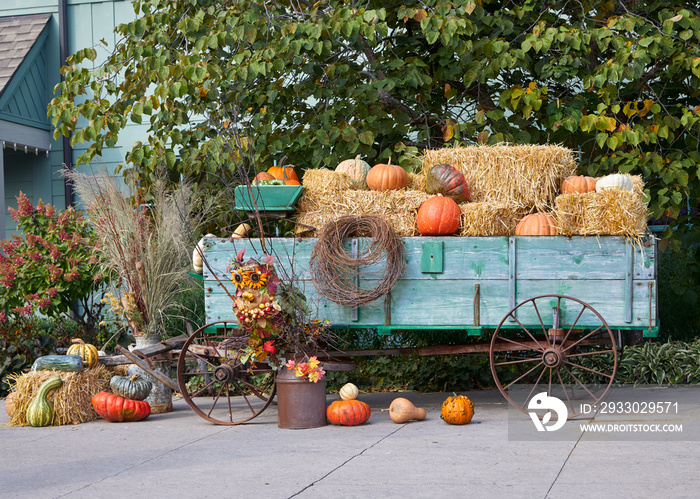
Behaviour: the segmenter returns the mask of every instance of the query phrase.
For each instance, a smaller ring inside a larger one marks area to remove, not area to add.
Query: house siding
[[[16,197],[22,190],[35,204],[40,198],[62,210],[65,206],[64,182],[60,173],[63,166],[63,140],[51,140],[51,149],[48,155],[42,153],[38,155],[14,151],[9,144],[4,153],[4,190],[6,206],[2,207],[5,219],[5,238],[16,232],[14,222],[7,211],[7,206],[16,206]],[[44,129],[53,127],[46,125],[46,109],[27,102],[38,92],[44,94],[47,104],[53,97],[53,88],[60,80],[60,68],[58,8],[59,0],[3,0],[0,4],[0,17],[16,16],[32,14],[53,14],[49,22],[47,39],[41,55],[41,68],[29,70],[22,86],[5,108],[9,114],[18,113],[22,106],[32,119],[17,119],[24,124],[40,127],[43,116]],[[136,17],[130,0],[67,0],[68,53],[72,54],[85,47],[95,47],[98,53],[95,65],[106,59],[116,43],[117,38],[112,29],[119,23],[128,22]],[[147,125],[129,124],[121,134],[115,148],[103,150],[102,156],[94,159],[91,166],[96,169],[106,168],[111,171],[124,161],[124,155],[136,141],[147,141]],[[87,144],[78,144],[73,150],[73,163],[87,149]],[[102,38],[108,43],[106,48],[101,42]]]

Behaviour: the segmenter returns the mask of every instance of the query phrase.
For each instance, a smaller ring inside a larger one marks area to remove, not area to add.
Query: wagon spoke
[[[573,343],[569,345],[565,348],[562,350],[565,352],[569,350],[577,345],[583,341],[596,334],[605,326],[602,325],[597,328],[593,330]]]
[[[575,408],[570,398],[564,382],[558,369],[557,371],[557,375],[558,379],[568,403],[572,410],[572,416],[575,412]]]
[[[533,300],[533,306],[537,315],[539,321],[542,328],[543,333],[546,339],[547,337],[547,331],[537,305],[536,301]],[[549,339],[548,341],[547,339],[548,343],[549,345]]]
[[[599,351],[581,352],[570,354],[567,355],[567,358],[575,357],[588,356],[603,354],[608,353],[615,353],[615,351],[613,350],[601,350]]]
[[[511,314],[511,316],[520,326],[523,331],[539,346],[540,350],[544,350],[545,349],[541,344],[525,326],[516,318],[514,314]]]
[[[578,377],[573,374],[573,372],[565,366],[562,366],[565,371],[575,380],[577,384],[581,386],[589,395],[591,397],[595,400],[596,398],[592,392],[582,383]]]
[[[603,376],[612,379],[613,376],[610,375],[593,369],[588,368],[579,364],[574,363],[567,360],[565,363],[574,367],[576,367],[585,370],[594,374]]]
[[[521,359],[510,361],[497,362],[493,364],[498,366],[503,365],[516,364],[529,362],[536,361],[542,361],[541,357],[537,357],[533,358]]]
[[[576,325],[583,314],[586,308],[582,306],[582,308],[578,315],[565,335],[562,341],[562,346],[566,341],[575,328]]]
[[[210,387],[215,383],[215,380],[212,380],[201,389],[194,393],[189,396],[194,397],[196,397],[201,396],[199,395]]]
[[[519,381],[539,367],[543,363],[539,363],[541,364],[536,365],[525,373],[523,374],[515,380],[510,383],[504,387],[506,390],[511,386]]]
[[[497,338],[498,340],[503,341],[523,347],[523,350],[537,350],[537,348],[531,345],[528,345],[499,335]],[[541,348],[541,346],[538,342],[538,344],[540,347],[540,351],[544,351],[544,348]]]
[[[527,400],[529,400],[532,396],[536,387],[538,386],[540,381],[546,370],[546,366],[545,368],[544,366],[540,374],[535,383],[531,389],[526,399]],[[551,384],[551,368],[550,371],[550,386]],[[551,391],[551,386],[547,389]]]
[[[221,393],[225,386],[224,384],[219,390],[215,398],[214,399],[208,414],[206,415],[211,418],[211,414],[215,407],[220,397]]]

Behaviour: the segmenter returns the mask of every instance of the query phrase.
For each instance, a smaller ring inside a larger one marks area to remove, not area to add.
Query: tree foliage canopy
[[[409,169],[417,167],[420,150],[461,143],[560,143],[581,151],[581,171],[595,176],[617,171],[644,175],[651,200],[649,213],[657,218],[671,215],[682,229],[690,226],[694,214],[681,211],[689,204],[696,207],[699,193],[700,139],[700,9],[696,1],[648,0],[571,2],[567,0],[525,0],[517,3],[494,0],[353,1],[135,0],[136,20],[116,27],[123,38],[103,65],[90,69],[98,54],[93,46],[71,56],[49,110],[58,135],[70,135],[72,143],[90,142],[80,161],[87,162],[113,144],[128,122],[148,122],[149,137],[126,154],[128,176],[146,182],[159,167],[207,182],[237,163],[225,143],[235,129],[243,134],[257,168],[266,168],[283,155],[299,167],[335,166],[340,160],[360,154],[370,161],[389,158]]]

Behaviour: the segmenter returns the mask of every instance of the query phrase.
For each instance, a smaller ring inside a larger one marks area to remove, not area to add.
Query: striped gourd
[[[69,347],[66,353],[69,355],[76,355],[80,356],[86,366],[90,368],[94,367],[98,364],[99,356],[97,348],[91,344],[86,344],[81,338],[76,338],[72,340],[73,344]]]
[[[26,417],[27,421],[31,426],[38,427],[48,426],[52,423],[54,416],[54,410],[47,398],[48,393],[52,390],[62,386],[62,380],[60,376],[56,375],[46,380],[40,387],[35,397],[30,403],[26,412]]]

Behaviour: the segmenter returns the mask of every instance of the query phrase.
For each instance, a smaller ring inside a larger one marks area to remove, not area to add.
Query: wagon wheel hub
[[[565,354],[556,347],[552,347],[545,350],[542,356],[543,363],[548,367],[553,369],[561,366],[564,362],[565,358]]]
[[[214,376],[218,381],[223,382],[227,382],[231,381],[236,378],[236,369],[229,364],[224,364],[217,367],[214,371]]]

